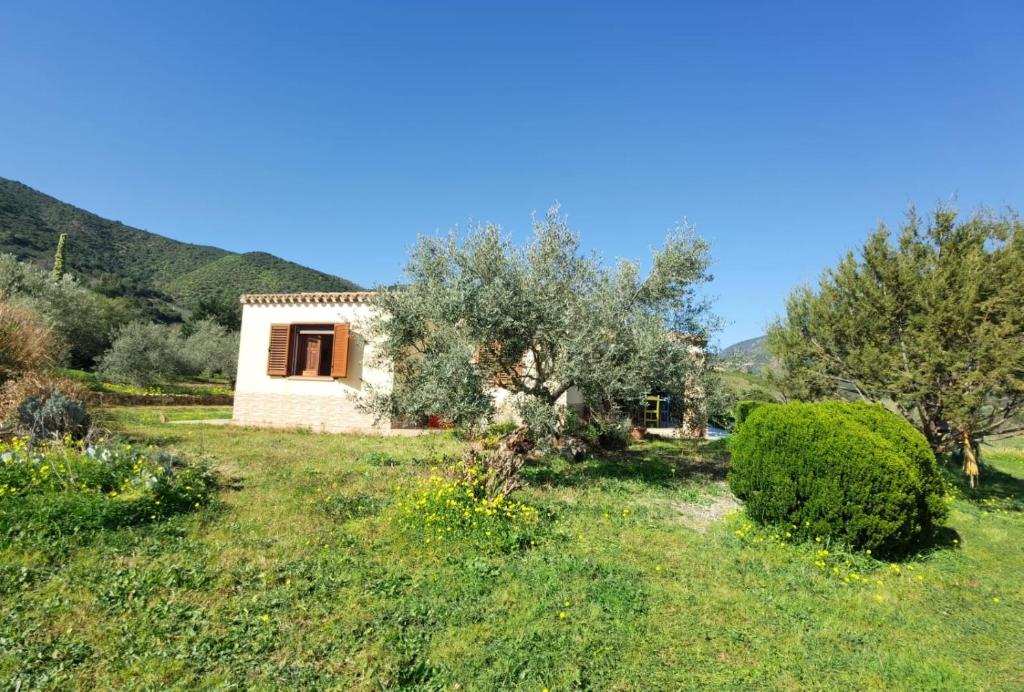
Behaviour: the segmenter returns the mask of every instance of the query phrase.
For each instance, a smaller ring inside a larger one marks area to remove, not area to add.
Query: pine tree
[[[997,217],[983,212],[959,222],[955,211],[939,208],[926,228],[912,210],[894,245],[885,226],[872,234],[857,256],[852,252],[823,275],[816,291],[804,286],[789,297],[786,316],[771,326],[767,343],[786,368],[781,384],[789,396],[809,399],[846,395],[877,401],[898,411],[924,434],[935,453],[958,452],[972,485],[978,477],[977,448],[982,439],[1006,436],[1024,429],[1024,224],[1013,213]]]
[[[55,282],[60,281],[64,275],[65,259],[65,252],[66,234],[62,233],[59,238],[54,258],[54,262],[52,272],[52,277]]]

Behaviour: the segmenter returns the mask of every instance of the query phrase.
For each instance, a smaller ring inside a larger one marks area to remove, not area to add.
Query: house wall
[[[320,432],[386,432],[392,427],[387,423],[375,424],[372,417],[356,409],[357,398],[365,394],[367,385],[383,388],[390,387],[391,373],[367,365],[373,354],[372,344],[366,344],[363,333],[372,309],[367,303],[336,303],[272,304],[244,304],[240,338],[239,362],[232,419],[236,424],[272,427],[301,427]],[[308,379],[292,377],[272,377],[266,374],[271,324],[348,323],[352,326],[349,344],[347,377],[340,379]]]
[[[374,308],[366,302],[243,303],[238,370],[232,420],[237,424],[265,427],[304,428],[319,432],[390,432],[396,427],[386,420],[376,424],[371,416],[357,409],[358,399],[366,394],[368,388],[389,389],[392,382],[391,372],[370,365],[374,358],[374,345],[366,341],[364,334]],[[348,354],[347,377],[338,379],[325,378],[271,377],[266,373],[271,324],[319,324],[349,323],[351,328]],[[509,390],[497,388],[492,391],[499,419],[517,419]],[[558,402],[581,412],[585,403],[579,390],[571,387]],[[703,412],[700,408],[683,425],[691,435],[702,435],[705,424]]]

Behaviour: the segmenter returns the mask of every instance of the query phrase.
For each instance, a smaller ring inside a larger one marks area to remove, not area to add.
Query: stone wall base
[[[373,418],[357,409],[354,401],[346,397],[302,394],[250,393],[235,392],[232,423],[236,425],[293,429],[307,429],[315,432],[344,433],[354,432],[363,433],[390,434],[393,428],[387,423],[375,424]]]

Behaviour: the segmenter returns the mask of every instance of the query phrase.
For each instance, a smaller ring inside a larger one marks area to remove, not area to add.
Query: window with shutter
[[[348,354],[348,347],[350,331],[350,324],[334,324],[333,351],[331,365],[331,376],[334,378],[344,378],[347,376]]]
[[[270,334],[267,371],[268,375],[273,376],[285,377],[289,374],[291,327],[286,324],[273,324],[270,329]]]

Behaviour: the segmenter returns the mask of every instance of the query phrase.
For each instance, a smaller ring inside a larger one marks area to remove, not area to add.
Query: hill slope
[[[760,336],[754,338],[738,342],[722,350],[719,355],[723,366],[731,370],[748,373],[761,373],[771,370],[774,364],[774,359],[766,347],[766,336]]]
[[[355,290],[360,288],[351,281],[311,269],[266,253],[259,252],[240,254],[214,247],[182,242],[100,217],[44,194],[16,181],[0,178],[0,253],[12,253],[22,260],[49,267],[60,232],[67,234],[67,271],[103,293],[144,298],[188,310],[204,298],[236,303],[239,294],[246,292],[279,291],[336,291]]]

